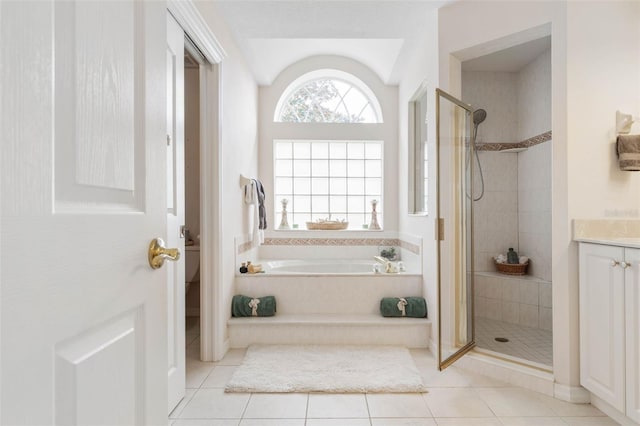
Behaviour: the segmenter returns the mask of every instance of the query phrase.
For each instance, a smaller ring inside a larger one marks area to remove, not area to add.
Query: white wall
[[[424,17],[424,40],[420,48],[413,53],[413,62],[407,67],[404,75],[401,79],[398,90],[398,156],[399,184],[398,199],[399,231],[415,235],[423,238],[423,292],[428,308],[428,315],[433,324],[432,335],[436,341],[432,342],[432,350],[436,350],[438,322],[437,261],[437,244],[435,240],[436,182],[436,175],[432,160],[436,158],[435,151],[435,90],[439,85],[437,51],[438,53],[438,11],[433,11]],[[427,126],[428,150],[428,158],[431,159],[428,174],[428,191],[431,195],[427,201],[429,215],[408,215],[408,142],[409,126],[408,107],[409,102],[424,81],[428,83],[427,110],[429,122]]]
[[[394,231],[398,229],[398,214],[396,206],[398,205],[398,171],[396,165],[398,160],[397,117],[397,87],[385,85],[377,74],[359,62],[341,56],[315,56],[295,63],[283,70],[270,86],[260,87],[260,157],[259,162],[260,178],[268,191],[266,203],[268,221],[273,222],[274,208],[281,211],[281,205],[274,206],[273,187],[273,139],[348,140],[384,140],[383,204],[384,229]],[[297,78],[309,72],[324,68],[335,69],[352,74],[364,82],[377,97],[381,107],[384,122],[380,124],[340,124],[318,123],[273,123],[274,115],[277,102],[287,86]],[[268,226],[272,231],[275,226]]]
[[[640,203],[640,175],[618,171],[614,163],[613,141],[615,109],[625,109],[637,115],[639,110],[640,58],[638,27],[640,23],[640,3],[634,2],[458,2],[440,10],[440,84],[454,93],[460,93],[460,82],[456,75],[459,58],[468,59],[544,35],[538,28],[551,24],[552,46],[551,60],[552,68],[552,167],[553,197],[552,210],[552,234],[554,369],[557,394],[568,397],[579,384],[577,246],[572,242],[571,219],[581,217],[606,217],[611,209],[627,211],[636,216]]]
[[[242,192],[239,183],[239,177],[241,173],[247,176],[257,176],[258,164],[257,114],[258,108],[258,94],[257,85],[229,30],[213,2],[197,1],[195,3],[227,54],[220,66],[221,72],[221,110],[220,133],[222,176],[222,220],[223,228],[220,236],[223,249],[221,266],[222,286],[222,304],[225,310],[225,318],[230,317],[231,304],[234,288],[235,265],[234,242],[235,236],[247,234],[248,230],[248,211],[243,204]]]

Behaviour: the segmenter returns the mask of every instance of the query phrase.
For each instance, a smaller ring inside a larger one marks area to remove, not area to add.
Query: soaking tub
[[[289,275],[293,274],[310,275],[374,275],[374,265],[378,265],[384,272],[384,266],[374,259],[302,259],[300,260],[282,260],[262,261],[256,263],[261,263],[263,268],[267,274]],[[417,273],[413,271],[406,271],[401,274]]]

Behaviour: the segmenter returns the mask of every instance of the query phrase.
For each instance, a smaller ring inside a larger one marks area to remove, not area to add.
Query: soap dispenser
[[[519,260],[517,252],[515,252],[513,248],[509,248],[508,250],[507,257],[507,263],[510,264],[519,264]]]

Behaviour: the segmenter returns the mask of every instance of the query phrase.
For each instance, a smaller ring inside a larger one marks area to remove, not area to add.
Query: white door
[[[184,154],[184,32],[171,15],[167,12],[167,209],[167,244],[172,247],[176,247],[184,254],[184,238],[181,238],[181,227],[185,222]],[[168,342],[169,356],[168,363],[169,413],[185,395],[185,259],[183,255],[180,260],[167,265],[168,285]]]
[[[0,35],[1,223],[1,425],[167,424],[167,268],[151,270],[147,255],[150,239],[166,236],[166,8],[165,2],[106,1],[0,2]]]
[[[626,317],[626,377],[627,381],[626,386],[626,415],[635,421],[640,423],[640,249],[633,249],[627,248],[625,251],[625,263],[623,267],[625,275],[625,301],[626,305],[625,309]]]
[[[624,270],[618,264],[624,257],[624,249],[620,247],[581,243],[579,249],[580,350],[580,377],[581,385],[624,413],[625,399],[625,369]]]

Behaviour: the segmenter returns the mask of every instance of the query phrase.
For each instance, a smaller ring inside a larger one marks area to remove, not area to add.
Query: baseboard
[[[549,372],[522,364],[514,363],[482,353],[476,351],[472,351],[457,361],[455,365],[461,368],[468,370],[517,386],[535,391],[550,396],[554,396],[554,389],[553,374]]]
[[[222,351],[215,351],[215,356],[216,354],[214,361],[220,361],[226,354],[230,349],[230,339],[225,339],[222,345],[221,350]]]
[[[437,342],[432,338],[429,339],[428,347],[429,351],[435,356],[437,355],[438,347]],[[431,336],[433,337],[433,333]]]
[[[584,388],[580,386],[572,386],[556,383],[554,383],[554,397],[558,399],[573,403],[578,403],[585,404],[591,402],[591,397],[590,393]]]

